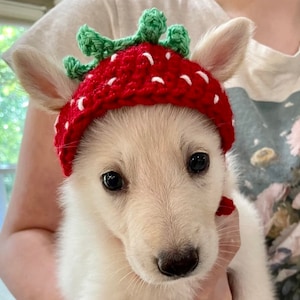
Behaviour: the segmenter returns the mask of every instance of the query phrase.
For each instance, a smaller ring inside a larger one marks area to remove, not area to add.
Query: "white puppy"
[[[229,271],[232,275],[234,300],[274,300],[270,277],[267,270],[263,236],[255,210],[236,190],[231,168],[222,151],[220,135],[212,121],[197,111],[168,104],[164,105],[126,107],[110,111],[103,117],[95,120],[85,132],[78,147],[71,174],[65,181],[61,189],[61,203],[64,213],[58,243],[58,257],[59,283],[65,298],[71,300],[154,300],[192,300],[201,279],[205,278],[217,260],[218,252],[219,232],[215,222],[216,214],[222,195],[233,199],[240,217],[241,248],[231,263]],[[65,76],[61,70],[44,56],[31,49],[23,48],[15,53],[14,58],[16,71],[24,87],[39,105],[56,112],[69,100],[77,85]],[[212,73],[215,78],[224,81],[231,77],[243,58],[251,32],[251,26],[246,19],[236,19],[209,33],[198,44],[192,58]]]

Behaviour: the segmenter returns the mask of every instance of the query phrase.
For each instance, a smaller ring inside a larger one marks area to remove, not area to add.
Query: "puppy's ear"
[[[49,111],[56,112],[60,110],[71,98],[79,83],[70,79],[69,79],[62,69],[57,66],[56,64],[41,53],[34,49],[29,47],[19,47],[13,54],[13,66],[17,76],[25,90],[31,97],[32,101],[36,103],[40,107]]]
[[[233,19],[209,32],[199,41],[194,50],[191,57],[191,60],[196,62],[212,73],[215,78],[222,82],[224,82],[232,76],[244,58],[248,43],[254,30],[254,24],[249,19],[240,17]]]

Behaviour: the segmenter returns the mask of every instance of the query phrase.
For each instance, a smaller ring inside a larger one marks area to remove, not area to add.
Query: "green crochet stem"
[[[152,8],[144,11],[139,21],[139,25],[138,30],[135,35],[115,40],[110,39],[102,36],[91,28],[85,25],[80,28],[77,35],[78,45],[84,55],[94,57],[94,60],[87,64],[81,64],[79,60],[71,56],[64,58],[64,64],[67,74],[70,78],[82,80],[85,74],[96,67],[102,60],[112,55],[118,51],[123,50],[131,46],[140,44],[144,42],[148,42],[154,44],[158,44],[171,49],[186,57],[189,55],[189,47],[190,39],[188,33],[184,27],[180,25],[174,25],[167,28],[166,23],[166,18],[163,13],[155,8]],[[161,35],[166,32],[166,40],[159,40]]]

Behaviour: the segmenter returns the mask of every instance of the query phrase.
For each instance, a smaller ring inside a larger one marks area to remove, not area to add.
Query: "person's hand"
[[[207,278],[200,283],[199,291],[196,300],[232,300],[232,296],[230,288],[228,281],[227,272],[227,268],[229,264],[235,255],[238,250],[240,246],[239,218],[237,209],[230,215],[228,216],[216,216],[216,222],[220,240],[219,241],[219,255],[217,260],[213,268]]]

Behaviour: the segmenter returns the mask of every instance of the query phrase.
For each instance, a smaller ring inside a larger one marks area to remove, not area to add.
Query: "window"
[[[1,54],[7,50],[31,25],[45,14],[47,10],[53,7],[58,1],[50,0],[22,0],[18,1],[4,0],[0,0],[0,229],[11,192],[14,179],[15,167],[17,162],[19,149],[22,137],[24,121],[28,102],[27,96],[17,81],[13,72],[1,58]]]
[[[33,23],[43,16],[48,9],[54,6],[60,0],[0,0],[0,231],[1,229],[8,204],[14,179],[15,168],[18,158],[19,149],[22,137],[25,117],[28,101],[27,95],[21,87],[12,71],[1,58],[2,53],[6,51],[29,27]],[[0,278],[0,299],[15,299],[9,292]]]
[[[22,137],[23,127],[28,99],[26,94],[19,84],[12,70],[11,70],[1,58],[0,63],[0,205],[4,206],[0,211],[3,215],[11,192],[14,176],[15,166],[17,162],[19,149]],[[4,52],[25,32],[26,27],[19,25],[0,24],[0,53]],[[1,214],[0,216],[0,223],[1,221]]]

